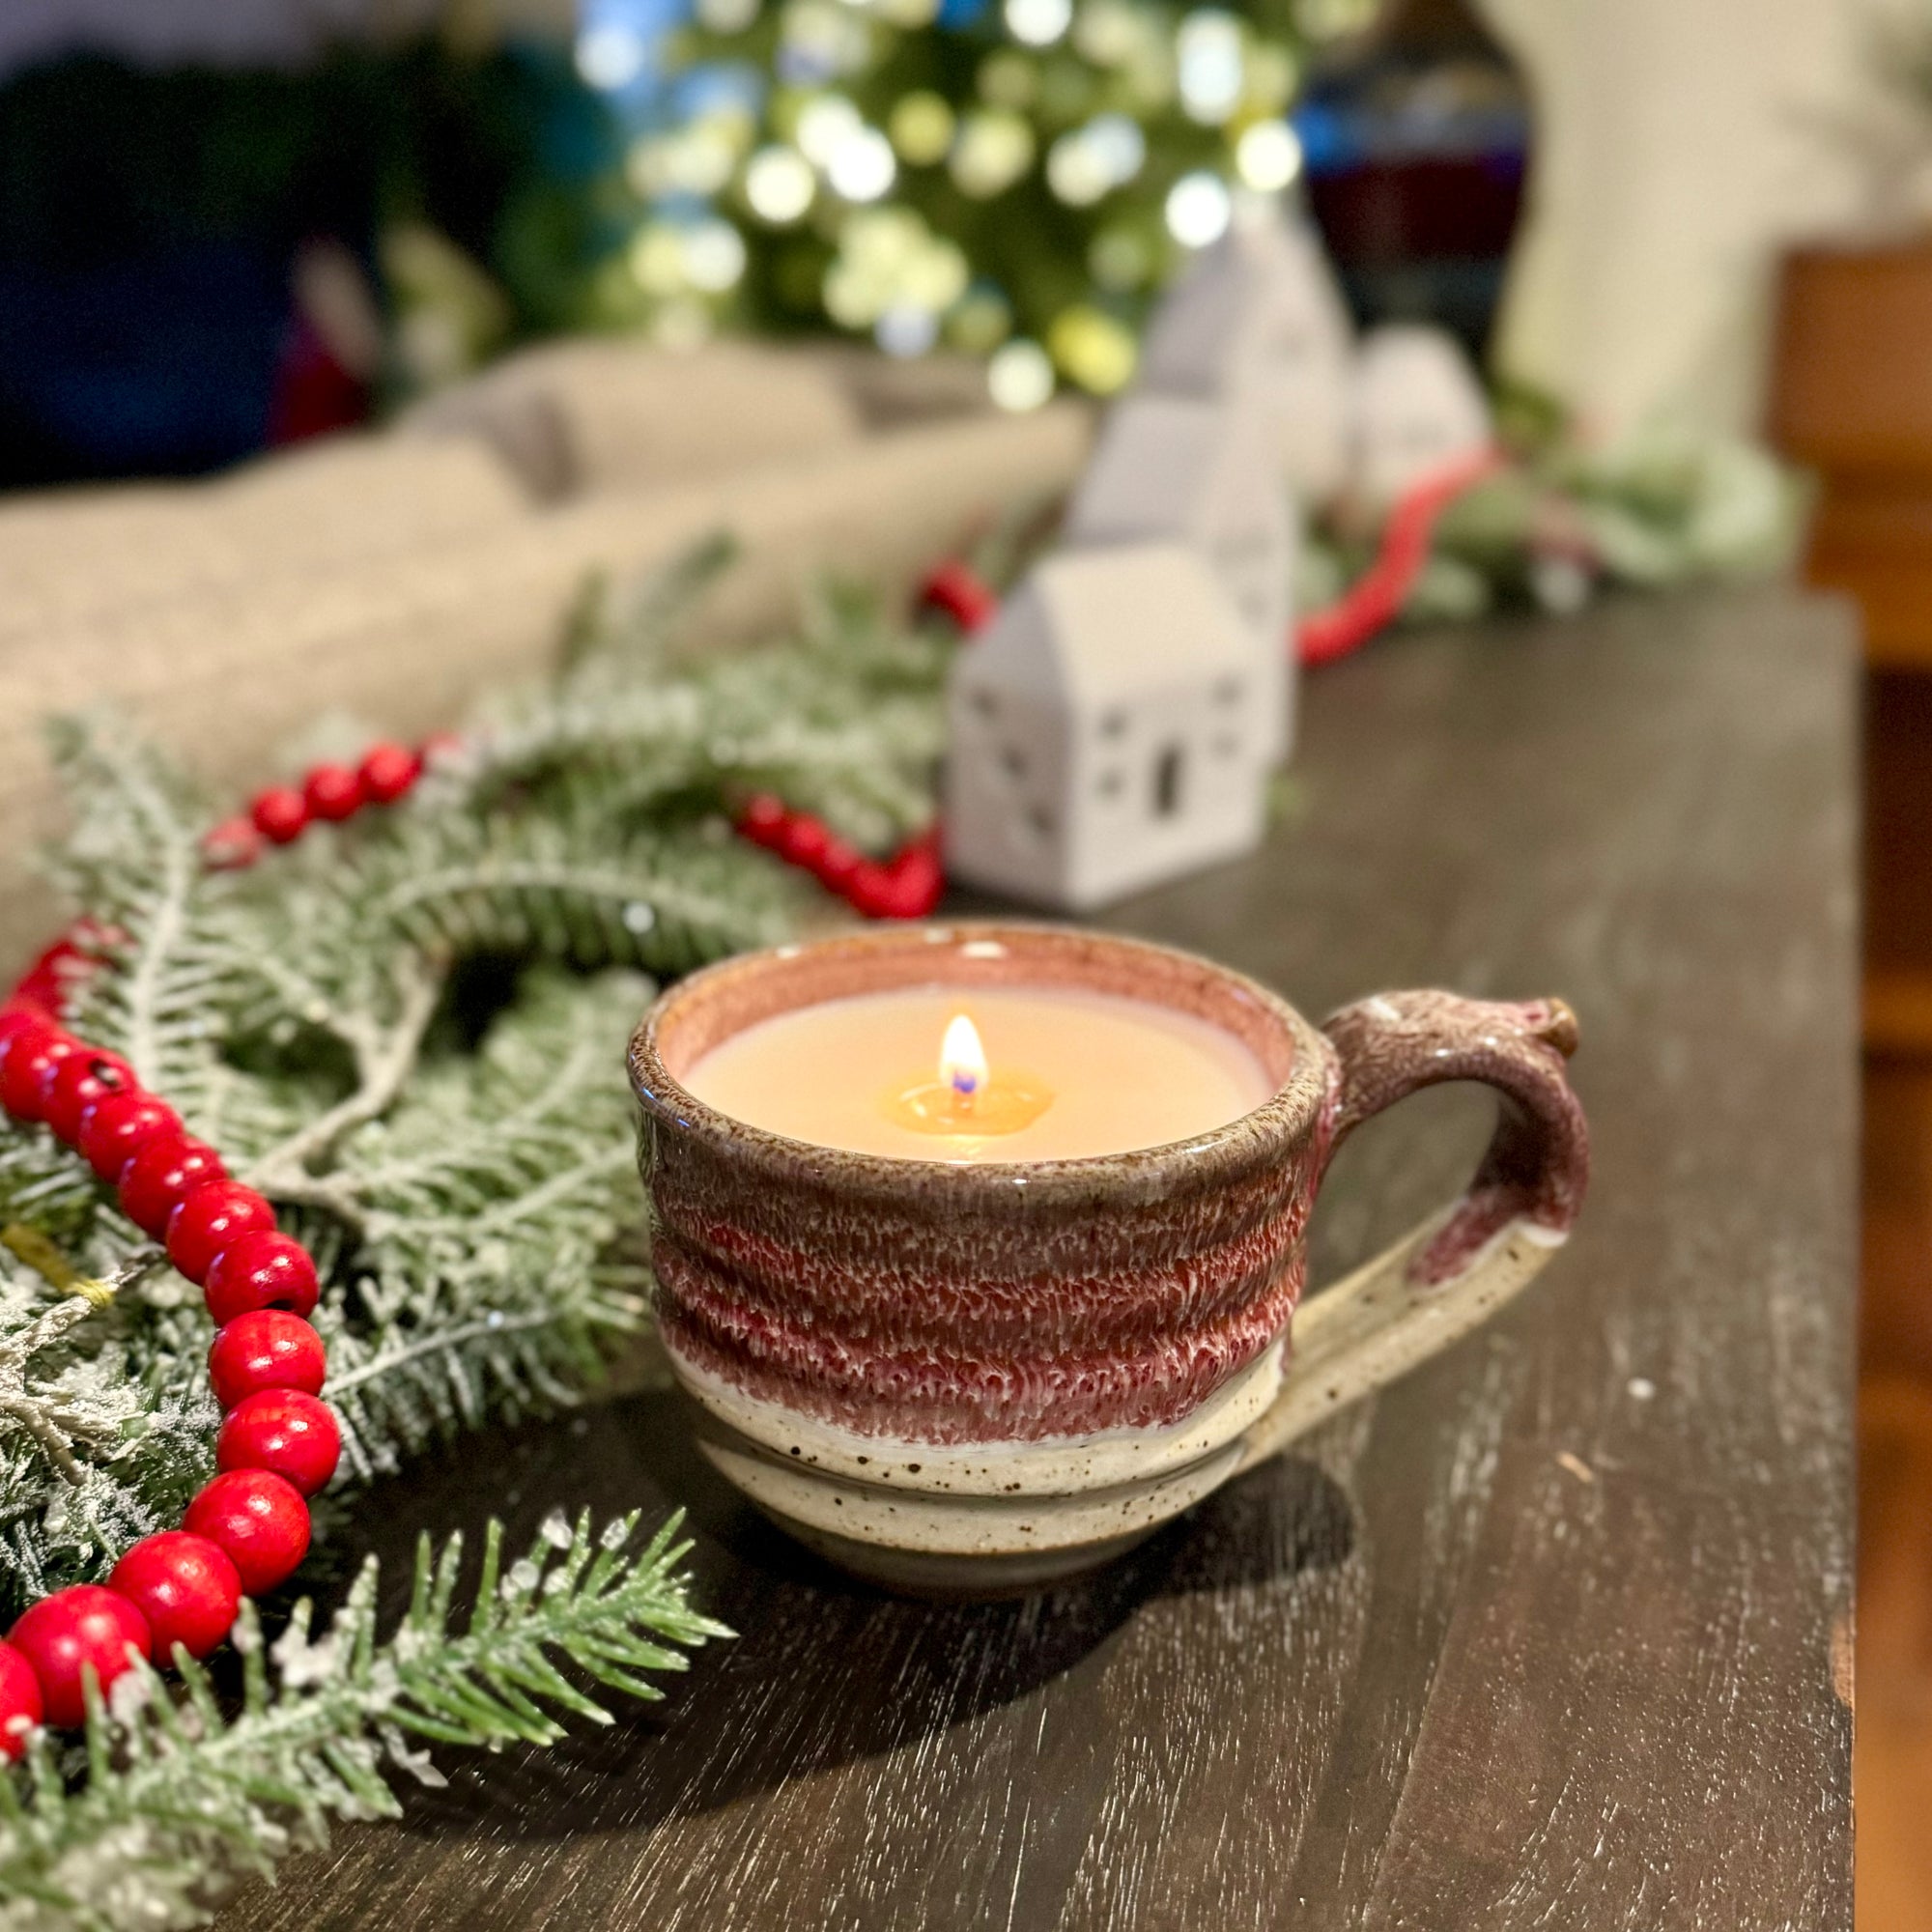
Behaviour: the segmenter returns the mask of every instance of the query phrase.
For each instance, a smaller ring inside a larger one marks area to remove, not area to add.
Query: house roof
[[[1241,374],[1237,365],[1245,356],[1268,354],[1270,325],[1289,315],[1340,351],[1346,350],[1351,331],[1334,279],[1318,242],[1303,229],[1275,218],[1256,224],[1236,224],[1205,254],[1158,306],[1147,332],[1141,355],[1141,381],[1147,388],[1197,393],[1217,392]]]
[[[1258,419],[1222,402],[1199,397],[1139,393],[1117,404],[1106,420],[1097,447],[1068,507],[1065,533],[1071,544],[1137,538],[1201,541],[1210,535],[1210,522],[1221,530],[1265,530],[1286,545],[1291,533],[1285,488]]]
[[[959,660],[964,681],[1030,691],[1072,704],[1186,690],[1229,673],[1246,673],[1254,669],[1255,641],[1207,565],[1191,551],[1175,544],[1137,544],[1053,554],[1036,566],[988,629]]]

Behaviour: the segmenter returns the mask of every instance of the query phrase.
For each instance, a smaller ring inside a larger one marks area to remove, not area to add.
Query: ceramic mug
[[[634,1036],[629,1065],[644,1118],[642,1163],[653,1207],[661,1332],[711,1462],[790,1533],[851,1571],[903,1591],[976,1596],[1037,1587],[1107,1560],[1331,1413],[1448,1346],[1521,1290],[1567,1236],[1588,1179],[1586,1123],[1565,1075],[1577,1023],[1562,1002],[1489,1003],[1438,992],[1385,993],[1343,1009],[1319,1029],[1257,982],[1185,952],[1094,932],[1015,924],[882,927],[734,958],[688,977],[659,998]],[[845,995],[927,984],[1078,987],[1166,1004],[1231,1032],[1257,1056],[1273,1086],[1270,1098],[1227,1125],[1179,1144],[1082,1159],[961,1165],[876,1156],[805,1144],[727,1118],[690,1094],[680,1079],[716,1043],[778,1012]],[[1467,1193],[1406,1240],[1302,1307],[1308,1216],[1333,1151],[1356,1125],[1420,1087],[1468,1079],[1492,1085],[1501,1098],[1496,1133]]]

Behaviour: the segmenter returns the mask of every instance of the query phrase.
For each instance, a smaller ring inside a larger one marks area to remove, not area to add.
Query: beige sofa
[[[805,582],[827,565],[898,589],[1003,508],[1061,490],[1079,470],[1092,425],[1073,404],[1012,419],[982,410],[972,372],[889,365],[847,352],[721,347],[687,357],[600,342],[538,350],[426,405],[387,432],[305,445],[207,484],[119,486],[0,500],[0,965],[15,965],[45,942],[58,909],[30,867],[32,849],[60,820],[39,725],[48,712],[112,699],[223,790],[235,794],[287,771],[287,744],[324,710],[347,710],[381,731],[412,736],[459,719],[478,687],[536,669],[553,647],[562,611],[589,570],[641,570],[721,526],[739,536],[745,558],[701,616],[708,632],[727,640],[782,621]]]

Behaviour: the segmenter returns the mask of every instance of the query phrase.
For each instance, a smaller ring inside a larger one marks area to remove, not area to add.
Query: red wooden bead
[[[757,794],[747,802],[737,820],[737,830],[753,843],[775,849],[792,815],[781,800],[771,794]]]
[[[85,1719],[84,1670],[92,1664],[102,1694],[129,1666],[128,1648],[145,1661],[153,1655],[149,1630],[138,1609],[123,1596],[101,1585],[82,1584],[66,1588],[32,1605],[9,1631],[7,1641],[26,1660],[38,1681],[48,1724],[64,1727],[77,1726]]]
[[[211,1265],[221,1249],[242,1235],[255,1230],[273,1231],[273,1209],[263,1196],[236,1181],[225,1179],[206,1181],[184,1196],[168,1217],[164,1240],[170,1261],[180,1272],[198,1285],[206,1282]]]
[[[213,869],[242,869],[255,863],[260,855],[263,843],[262,835],[250,818],[237,816],[219,823],[204,836],[202,845],[203,861]]]
[[[77,1144],[84,1113],[97,1101],[112,1094],[139,1091],[132,1068],[119,1056],[101,1049],[83,1046],[78,1052],[49,1065],[40,1077],[41,1117],[62,1141]]]
[[[314,767],[308,774],[303,784],[303,798],[311,817],[337,823],[352,816],[363,803],[361,781],[357,771],[336,764],[325,764]]]
[[[415,753],[398,744],[384,741],[370,748],[360,763],[358,774],[362,790],[368,800],[381,804],[394,803],[412,789],[420,775],[421,763]]]
[[[775,849],[789,863],[809,868],[814,868],[832,837],[824,823],[810,813],[793,813],[781,833]]]
[[[12,1117],[24,1122],[42,1119],[41,1081],[50,1065],[79,1050],[79,1043],[56,1027],[48,1026],[42,1034],[24,1033],[11,1044],[0,1069],[0,1104]]]
[[[905,848],[887,868],[894,890],[894,917],[923,918],[935,908],[944,891],[944,876],[937,854],[929,842],[922,840]]]
[[[276,844],[288,844],[299,836],[308,822],[309,809],[303,794],[288,787],[273,787],[259,793],[251,805],[250,817],[257,830],[267,838]]]
[[[154,1657],[168,1662],[178,1641],[193,1658],[204,1658],[226,1637],[234,1624],[240,1605],[241,1582],[235,1564],[218,1545],[196,1533],[165,1530],[138,1541],[123,1555],[110,1575],[108,1587],[135,1606],[147,1624]]]
[[[253,1596],[277,1585],[294,1573],[306,1553],[310,1536],[309,1511],[300,1493],[284,1478],[267,1469],[245,1468],[218,1474],[194,1497],[184,1519],[186,1530],[216,1545],[233,1562],[244,1593]]]
[[[320,1286],[312,1259],[295,1238],[271,1230],[255,1230],[227,1240],[214,1257],[206,1276],[205,1297],[210,1316],[220,1326],[253,1310],[271,1308],[289,1311],[298,1318],[306,1318],[315,1308]]]
[[[109,1183],[117,1181],[133,1156],[156,1138],[180,1135],[183,1123],[172,1108],[136,1088],[103,1094],[87,1108],[81,1119],[77,1147],[99,1177]]]
[[[16,1762],[24,1753],[29,1734],[41,1724],[44,1712],[40,1685],[27,1659],[11,1645],[0,1641],[0,1762]]]
[[[227,1174],[213,1148],[186,1134],[162,1135],[145,1145],[125,1167],[118,1181],[121,1208],[147,1234],[157,1239],[164,1236],[171,1213],[187,1194]]]
[[[16,993],[0,1012],[0,1066],[4,1066],[5,1054],[15,1038],[27,1034],[46,1030],[48,1023],[44,1009],[37,1003],[30,1004]]]
[[[932,569],[921,587],[918,601],[923,608],[936,609],[949,615],[961,630],[970,634],[982,629],[998,612],[998,599],[971,569],[957,561],[947,561]]]
[[[890,916],[895,897],[894,883],[886,867],[869,861],[864,861],[854,869],[846,889],[847,900],[864,916],[877,918]]]
[[[265,1388],[292,1388],[312,1396],[320,1393],[326,1375],[326,1350],[315,1329],[297,1315],[277,1308],[258,1308],[240,1314],[221,1327],[209,1350],[210,1378],[218,1403],[226,1410]]]
[[[863,855],[846,841],[836,837],[829,837],[812,868],[818,879],[833,893],[842,895],[848,893],[853,876],[864,861]]]
[[[316,1398],[297,1390],[267,1389],[246,1398],[228,1413],[216,1435],[216,1461],[218,1469],[267,1469],[283,1477],[305,1496],[317,1492],[333,1474],[340,1456],[340,1433],[329,1408]]]

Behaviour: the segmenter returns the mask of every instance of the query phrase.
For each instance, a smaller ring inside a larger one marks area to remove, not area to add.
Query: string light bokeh
[[[1302,153],[1288,112],[1312,48],[1363,23],[1369,0],[1259,0],[1252,8],[1171,8],[1151,0],[698,0],[681,23],[662,17],[675,0],[588,0],[577,53],[580,73],[635,111],[636,129],[623,177],[628,241],[609,265],[599,293],[606,322],[675,343],[745,327],[771,333],[834,328],[904,357],[941,347],[986,358],[988,390],[1004,409],[1036,409],[1064,384],[1105,396],[1132,381],[1140,326],[1152,298],[1192,255],[1224,235],[1243,199],[1293,191]]]

